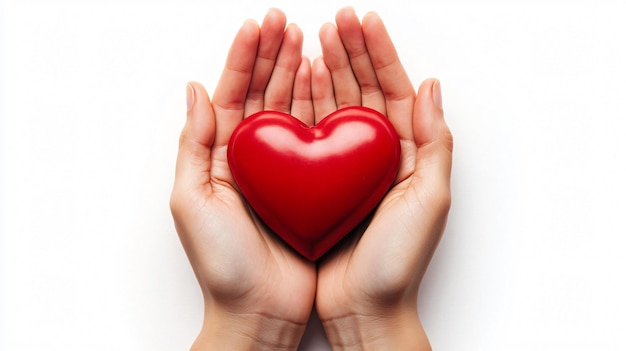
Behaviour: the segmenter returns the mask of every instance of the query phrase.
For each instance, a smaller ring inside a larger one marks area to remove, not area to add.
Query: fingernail
[[[442,109],[442,102],[441,89],[440,82],[441,81],[437,80],[433,83],[432,90],[432,95],[433,103],[440,109]]]
[[[193,87],[191,83],[187,83],[186,90],[186,97],[187,111],[190,111],[193,107],[195,100],[195,92]]]
[[[246,19],[242,25],[242,27],[244,27],[250,25],[254,25],[258,26],[258,22],[254,19]]]

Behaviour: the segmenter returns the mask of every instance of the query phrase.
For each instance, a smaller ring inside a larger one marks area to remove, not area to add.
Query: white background
[[[305,32],[305,54],[313,58],[321,53],[316,34],[322,23],[333,20],[337,9],[350,3],[322,0],[299,3],[291,1],[133,1],[0,1],[0,105],[1,293],[0,350],[187,350],[201,326],[201,294],[175,232],[168,206],[179,132],[185,120],[185,83],[196,79],[213,91],[233,35],[246,18],[261,20],[269,6],[281,7]],[[421,317],[435,350],[626,350],[625,203],[626,35],[625,11],[617,2],[515,4],[373,0],[354,5],[359,15],[374,9],[383,17],[415,85],[429,76],[441,79],[446,117],[454,135],[453,202],[448,228],[423,284],[420,300]],[[319,325],[312,323],[301,350],[327,350]]]

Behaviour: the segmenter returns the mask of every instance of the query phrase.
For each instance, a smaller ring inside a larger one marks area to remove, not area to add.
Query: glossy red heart
[[[241,192],[250,205],[265,224],[298,252],[310,260],[317,260],[360,223],[377,205],[391,186],[397,173],[400,159],[400,145],[396,131],[386,117],[374,110],[362,107],[350,107],[339,110],[323,119],[319,124],[310,127],[290,115],[274,111],[262,111],[247,118],[233,131],[228,148],[228,162],[233,176]]]

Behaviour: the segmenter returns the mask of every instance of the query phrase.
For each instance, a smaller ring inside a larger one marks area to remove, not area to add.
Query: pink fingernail
[[[190,111],[193,107],[195,100],[195,92],[193,87],[191,83],[188,83],[186,87],[186,97],[187,111]]]
[[[433,83],[432,90],[432,96],[433,102],[438,108],[442,109],[442,99],[440,82],[441,81],[437,80]]]

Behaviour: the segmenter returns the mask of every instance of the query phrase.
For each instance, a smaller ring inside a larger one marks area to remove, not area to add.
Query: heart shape
[[[310,127],[291,115],[275,111],[262,111],[243,120],[233,132],[228,147],[228,162],[233,176],[241,192],[252,208],[267,226],[298,252],[310,260],[317,260],[359,224],[375,208],[391,186],[396,176],[400,160],[400,146],[397,133],[387,118],[375,110],[363,107],[349,107],[337,111],[326,117],[317,125]]]

